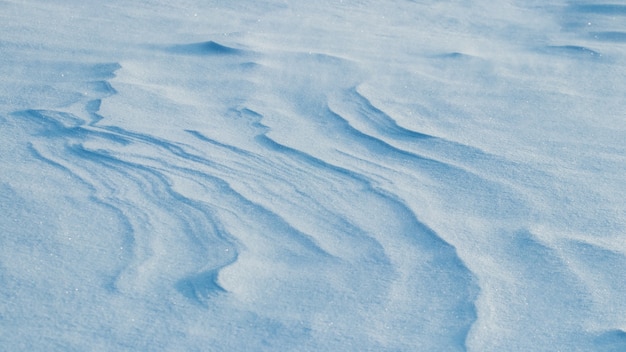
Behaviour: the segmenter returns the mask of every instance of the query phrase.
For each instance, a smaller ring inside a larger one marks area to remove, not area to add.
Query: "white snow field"
[[[76,1],[0,0],[0,351],[626,351],[626,2],[619,0],[408,1],[398,0]]]

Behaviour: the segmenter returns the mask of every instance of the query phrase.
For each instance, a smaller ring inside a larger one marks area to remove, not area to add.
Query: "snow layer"
[[[623,99],[626,95],[626,5],[585,1],[330,1],[126,1],[0,1],[0,213],[0,346],[10,351],[158,350],[203,351],[626,351],[626,128]]]

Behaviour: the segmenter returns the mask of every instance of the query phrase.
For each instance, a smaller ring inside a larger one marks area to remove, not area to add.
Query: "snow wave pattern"
[[[618,239],[623,232],[623,129],[615,128],[619,92],[624,28],[608,18],[624,16],[621,5],[574,3],[564,6],[543,3],[535,7],[482,4],[452,6],[393,1],[393,6],[378,10],[366,2],[344,5],[321,2],[307,5],[260,3],[192,7],[212,21],[170,4],[111,4],[100,9],[76,8],[80,15],[49,28],[4,17],[8,35],[0,44],[7,54],[3,60],[0,106],[0,159],[7,167],[0,174],[1,245],[0,256],[0,342],[17,350],[167,350],[428,351],[621,350],[626,343],[623,311],[626,289],[617,279],[626,267],[626,249]],[[30,12],[33,19],[65,8],[34,2]],[[22,14],[22,5],[4,2],[5,13]],[[546,35],[556,20],[567,33]],[[537,18],[533,26],[516,20],[521,14]],[[92,21],[102,25],[104,33],[90,29]],[[62,38],[48,41],[48,30]],[[90,44],[96,36],[108,45]],[[172,33],[154,32],[163,25]]]
[[[95,237],[105,236],[117,244],[115,252],[120,259],[113,268],[103,267],[98,278],[75,284],[76,292],[104,290],[92,305],[103,307],[110,301],[129,300],[144,317],[158,306],[181,311],[227,310],[224,301],[238,301],[237,307],[247,314],[230,322],[239,326],[251,325],[249,314],[281,326],[266,337],[278,346],[284,343],[282,335],[297,336],[304,349],[331,349],[349,343],[368,349],[434,347],[426,343],[434,334],[447,342],[447,349],[463,349],[465,337],[475,315],[473,304],[476,292],[475,282],[453,248],[423,223],[401,198],[377,186],[375,179],[350,164],[370,162],[386,155],[392,168],[408,162],[407,170],[421,165],[446,172],[446,166],[390,145],[351,126],[350,122],[327,106],[328,102],[298,91],[296,118],[320,120],[320,138],[336,138],[339,144],[319,142],[337,150],[345,162],[330,162],[321,155],[285,145],[269,137],[261,114],[241,104],[226,109],[235,129],[251,130],[245,145],[227,144],[195,129],[185,130],[187,138],[178,141],[107,125],[99,110],[110,96],[118,93],[110,81],[120,64],[99,64],[80,68],[73,79],[87,82],[88,96],[72,103],[83,111],[29,109],[11,113],[7,118],[12,126],[32,138],[21,146],[38,168],[51,169],[42,173],[76,189],[57,201],[65,211],[75,211],[81,202],[91,203],[90,221],[113,223],[115,230],[104,232],[94,228],[78,234],[66,234],[68,239],[88,248],[84,255],[70,254],[70,262],[79,267],[91,250],[107,250]],[[339,91],[353,103],[351,114],[372,115],[369,127],[408,141],[430,137],[401,128],[352,88]],[[115,329],[114,335],[121,345],[131,344],[133,331],[150,331],[149,337],[159,335],[164,326],[146,318],[129,332],[117,328],[124,325],[115,320],[88,322],[87,330]],[[245,57],[242,51],[215,44],[174,45],[165,51],[177,54],[225,54]],[[324,65],[331,57],[313,57],[313,64]],[[184,319],[168,329],[189,329]],[[81,306],[82,298],[70,299],[68,308]],[[333,88],[321,82],[317,93]],[[66,292],[60,292],[51,301],[62,300]],[[216,330],[223,322],[210,320],[204,324],[216,324]],[[362,322],[357,330],[353,327],[354,318]],[[257,330],[266,328],[255,324],[247,329]],[[164,342],[159,339],[148,345],[158,346]],[[54,245],[68,246],[57,238]],[[7,183],[7,192],[18,188]],[[62,336],[56,341],[61,345],[66,337]],[[69,219],[79,224],[88,220]],[[393,339],[384,331],[394,331]]]

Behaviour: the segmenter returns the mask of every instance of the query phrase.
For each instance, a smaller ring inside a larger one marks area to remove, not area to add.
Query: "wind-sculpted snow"
[[[166,51],[177,54],[188,55],[236,55],[241,53],[240,50],[222,45],[213,41],[208,41],[208,42],[185,44],[169,46]]]
[[[0,245],[0,345],[9,350],[410,351],[616,351],[626,349],[626,286],[620,276],[626,270],[625,213],[626,131],[623,126],[624,67],[623,6],[576,1],[529,4],[457,3],[392,1],[383,6],[367,2],[205,2],[95,5],[1,2],[0,125]]]

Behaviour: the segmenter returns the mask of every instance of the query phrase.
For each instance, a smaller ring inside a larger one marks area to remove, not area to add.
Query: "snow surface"
[[[626,351],[626,343],[626,47],[626,4],[620,1],[432,1],[250,0],[226,1],[67,1],[1,0],[0,7],[0,350],[13,351]]]

